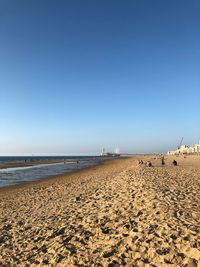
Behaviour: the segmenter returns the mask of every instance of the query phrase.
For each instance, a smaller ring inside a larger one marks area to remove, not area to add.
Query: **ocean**
[[[0,187],[2,187],[14,185],[24,183],[41,179],[56,175],[72,172],[85,168],[96,165],[108,158],[101,157],[87,156],[44,156],[22,157],[18,157],[0,157],[0,164],[20,162],[25,162],[44,161],[48,160],[55,161],[63,161],[63,162],[47,164],[41,164],[32,166],[18,167],[14,167],[10,168],[0,169]],[[77,163],[78,160],[78,165]]]

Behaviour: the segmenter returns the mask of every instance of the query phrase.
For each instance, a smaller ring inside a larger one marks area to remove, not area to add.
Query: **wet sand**
[[[138,158],[118,159],[76,173],[60,176],[56,178],[0,190],[0,266],[104,266],[108,267],[121,266],[186,266],[191,267],[200,266],[200,156],[184,158],[177,156],[178,166],[172,166],[173,157],[168,157],[165,166],[161,166],[160,160],[153,159],[153,157],[141,157],[152,161],[153,167],[147,167],[143,165],[138,165]]]

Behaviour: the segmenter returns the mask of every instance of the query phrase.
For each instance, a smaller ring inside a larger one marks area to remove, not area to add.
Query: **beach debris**
[[[175,166],[177,166],[177,161],[175,160],[173,160],[172,164]]]
[[[161,164],[164,165],[165,165],[165,160],[163,156],[161,159]]]
[[[138,163],[139,165],[144,163],[143,160],[139,160]]]

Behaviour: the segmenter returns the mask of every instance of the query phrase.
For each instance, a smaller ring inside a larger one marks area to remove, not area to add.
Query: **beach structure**
[[[106,156],[107,154],[106,149],[104,148],[102,148],[100,155],[101,156]]]
[[[200,154],[200,140],[199,143],[192,145],[193,146],[181,145],[180,148],[179,146],[177,150],[169,151],[168,150],[167,155],[176,155],[191,154]]]
[[[116,155],[120,155],[120,151],[119,147],[116,147],[114,153]]]
[[[113,155],[113,153],[107,152],[105,148],[104,147],[101,151],[100,156],[108,157]]]
[[[104,147],[101,151],[100,156],[115,157],[120,156],[120,152],[119,148],[116,148],[114,152],[114,153],[107,152],[105,148]]]

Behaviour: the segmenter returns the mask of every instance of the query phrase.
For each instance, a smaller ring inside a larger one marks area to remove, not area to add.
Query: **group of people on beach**
[[[139,160],[138,164],[140,165],[144,165],[143,164],[148,167],[152,167],[153,166],[151,162],[152,161],[147,161]],[[165,165],[165,161],[164,157],[161,157],[161,164],[164,165]],[[173,160],[172,163],[174,166],[177,166],[177,161],[175,160]]]

